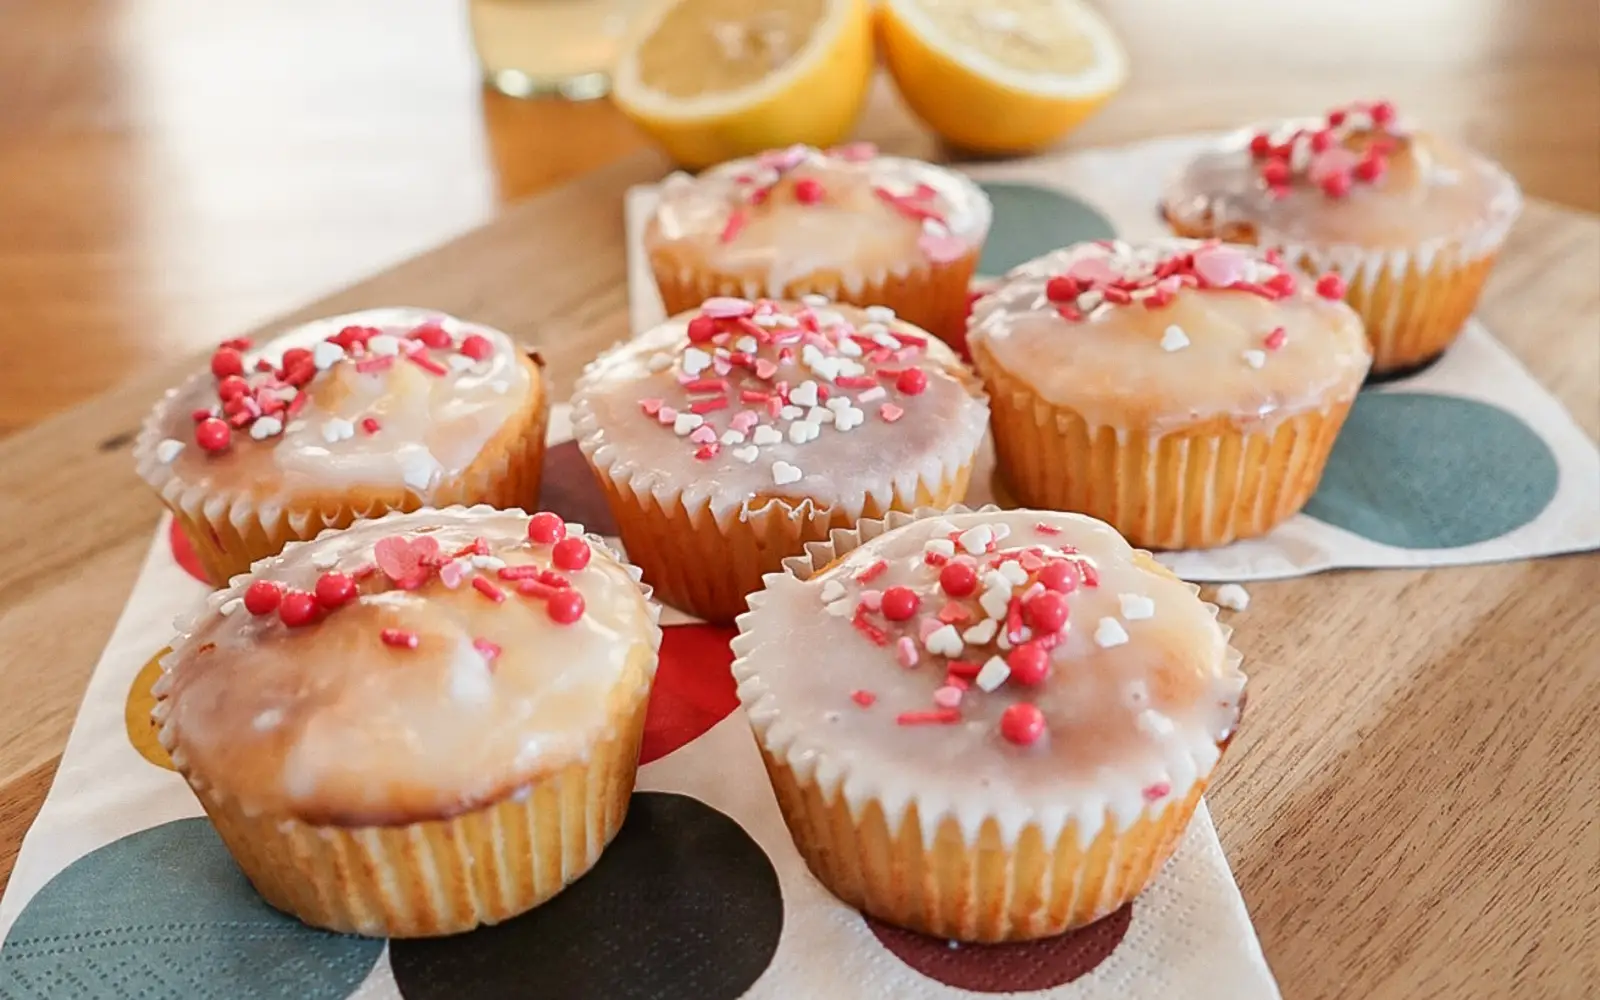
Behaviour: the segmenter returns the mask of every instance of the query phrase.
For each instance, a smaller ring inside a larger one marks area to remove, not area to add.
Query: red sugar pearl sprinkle
[[[430,323],[419,326],[410,332],[410,338],[418,341],[430,348],[441,349],[452,345],[452,337],[448,332],[436,323]]]
[[[1291,178],[1291,171],[1287,162],[1275,159],[1268,162],[1262,167],[1261,178],[1268,185],[1274,187],[1287,185]]]
[[[460,353],[473,360],[481,362],[492,356],[494,349],[492,343],[486,338],[477,334],[473,334],[466,337],[459,347]]]
[[[248,382],[241,375],[229,375],[220,381],[217,388],[219,398],[227,402],[244,395],[250,391]]]
[[[1374,183],[1382,176],[1386,168],[1386,164],[1382,157],[1373,155],[1363,159],[1354,166],[1352,171],[1355,179],[1365,183]]]
[[[573,624],[581,618],[585,609],[585,603],[582,594],[575,589],[561,589],[550,595],[546,600],[546,610],[550,618],[559,624]]]
[[[1251,138],[1249,148],[1252,156],[1258,159],[1264,158],[1271,153],[1273,146],[1270,136],[1264,133],[1258,133]]]
[[[881,610],[885,618],[891,621],[907,621],[915,615],[921,603],[917,594],[907,586],[894,586],[886,589],[882,595]]]
[[[243,599],[245,609],[253,615],[260,616],[269,614],[277,610],[283,596],[283,587],[274,581],[258,580],[251,583],[245,592]]]
[[[1381,127],[1392,123],[1396,117],[1396,108],[1390,101],[1380,101],[1373,104],[1369,109],[1369,114],[1375,124]]]
[[[552,561],[558,569],[571,572],[583,569],[590,562],[592,551],[587,542],[580,538],[567,538],[555,544],[552,554]]]
[[[1059,276],[1050,278],[1046,285],[1046,294],[1049,301],[1058,303],[1074,301],[1081,292],[1081,288],[1077,280],[1068,276]]]
[[[1050,633],[1056,632],[1066,625],[1069,616],[1067,600],[1063,594],[1054,590],[1048,589],[1025,602],[1024,610],[1028,624],[1036,631]]]
[[[864,708],[872,706],[876,702],[877,697],[873,692],[865,690],[855,690],[850,695],[851,699],[857,704]]]
[[[919,395],[926,390],[928,382],[928,376],[922,369],[913,367],[905,369],[896,377],[896,388],[901,392],[911,396]]]
[[[940,584],[945,593],[953,597],[964,597],[973,593],[977,586],[978,576],[974,567],[964,562],[950,562],[945,565],[940,573]]]
[[[1317,294],[1325,299],[1334,300],[1342,299],[1346,292],[1346,286],[1344,280],[1336,273],[1330,272],[1323,275],[1317,280],[1315,288]]]
[[[795,182],[794,193],[797,201],[805,205],[813,205],[822,201],[826,193],[821,183],[813,178],[803,178]]]
[[[327,609],[332,610],[352,600],[357,595],[357,588],[354,579],[343,573],[331,571],[320,576],[315,585],[314,594],[318,604]]]
[[[380,633],[380,638],[384,645],[394,648],[416,649],[420,642],[419,636],[413,631],[395,628],[383,628]]]
[[[1007,657],[1006,662],[1010,670],[1009,679],[1028,687],[1039,685],[1049,677],[1051,670],[1048,652],[1036,643],[1027,643],[1013,649]]]
[[[314,595],[308,592],[292,590],[283,594],[278,609],[279,618],[287,627],[296,628],[310,625],[317,619],[320,610],[319,605]]]
[[[381,426],[380,422],[374,417],[366,417],[361,421],[360,425],[363,431],[368,435],[374,435],[380,430]]]
[[[219,380],[231,376],[242,376],[245,370],[242,355],[237,349],[225,347],[216,351],[212,357],[210,367],[213,374]]]
[[[1347,195],[1351,189],[1352,183],[1351,175],[1347,172],[1331,173],[1322,179],[1321,186],[1323,191],[1329,198],[1341,198]]]
[[[1002,736],[1011,743],[1020,746],[1030,746],[1039,740],[1045,733],[1046,725],[1043,714],[1035,705],[1025,702],[1018,702],[1006,708],[1001,717],[1000,728]]]
[[[1038,581],[1050,591],[1066,595],[1076,590],[1080,582],[1080,574],[1072,563],[1063,560],[1050,563],[1039,572]]]
[[[540,544],[552,544],[565,537],[565,523],[560,516],[551,512],[538,512],[530,518],[528,526],[528,536],[531,541]]]
[[[204,450],[213,453],[222,452],[230,446],[232,433],[228,424],[218,418],[207,418],[196,425],[195,436],[196,443]]]

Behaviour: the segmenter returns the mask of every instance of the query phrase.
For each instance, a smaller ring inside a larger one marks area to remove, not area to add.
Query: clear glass
[[[470,22],[477,55],[488,85],[517,99],[552,96],[581,101],[605,96],[609,89],[609,72],[617,56],[630,14],[638,7],[639,0],[468,0]]]

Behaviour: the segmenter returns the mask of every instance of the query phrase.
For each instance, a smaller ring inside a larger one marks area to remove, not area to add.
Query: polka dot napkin
[[[1352,410],[1314,497],[1303,512],[1265,537],[1210,551],[1165,553],[1161,559],[1185,578],[1197,581],[1245,581],[1298,576],[1334,568],[1419,568],[1532,558],[1600,548],[1600,454],[1564,409],[1481,324],[1475,321],[1439,362],[1416,374],[1364,389]],[[1021,262],[1072,242],[1113,237],[1138,239],[1168,234],[1154,212],[1164,180],[1212,137],[1184,136],[1134,145],[970,168],[994,202],[994,223],[978,270],[992,279]],[[655,202],[654,189],[642,186],[630,192],[627,207],[632,324],[639,331],[659,321],[663,312],[638,238]],[[985,469],[978,469],[968,503],[1001,502]]]

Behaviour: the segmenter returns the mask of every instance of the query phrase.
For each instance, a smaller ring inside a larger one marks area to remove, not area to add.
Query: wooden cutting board
[[[1600,978],[1600,554],[1528,562],[1424,571],[1342,572],[1252,586],[1253,605],[1235,621],[1253,681],[1249,716],[1209,798],[1227,852],[1285,997],[1580,997]],[[150,366],[113,392],[0,444],[0,814],[0,871],[5,874],[49,784],[90,672],[134,578],[160,507],[133,472],[128,449],[146,408],[201,360],[195,356]],[[261,336],[299,320],[371,306],[407,304],[443,309],[503,328],[540,350],[561,396],[586,359],[627,334],[622,192],[665,172],[658,157],[640,153],[509,212],[496,222],[256,331]],[[1600,425],[1600,219],[1533,202],[1511,237],[1480,314],[1594,437]]]

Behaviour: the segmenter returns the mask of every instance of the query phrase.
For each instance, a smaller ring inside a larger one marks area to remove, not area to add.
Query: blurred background
[[[605,96],[605,68],[648,0],[5,0],[0,5],[0,293],[9,313],[0,340],[0,435],[36,423],[150,365],[168,363],[492,219],[499,208],[625,155],[651,155],[652,143]],[[1437,131],[1457,135],[1507,165],[1531,195],[1589,211],[1600,210],[1600,4],[1593,0],[1344,0],[1338,4],[1270,0],[1101,0],[1095,4],[1127,50],[1131,75],[1107,104],[1058,144],[1077,148],[1322,110],[1353,99],[1388,98]],[[880,72],[854,134],[912,156],[956,156],[913,118]],[[589,100],[518,98],[549,85]],[[720,0],[732,11],[760,7],[759,0]]]

